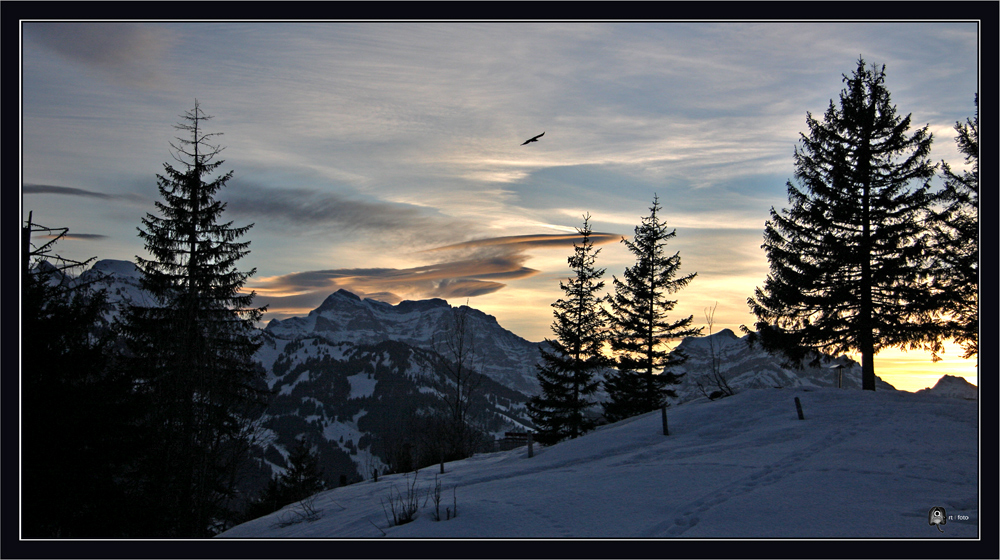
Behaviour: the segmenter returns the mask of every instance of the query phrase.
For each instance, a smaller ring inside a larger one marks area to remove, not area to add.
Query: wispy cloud
[[[536,235],[529,235],[509,236],[474,240],[435,248],[427,251],[436,251],[455,250],[488,247],[500,247],[513,248],[519,251],[525,250],[530,248],[570,246],[580,241],[581,237],[579,234],[540,234]],[[589,236],[594,246],[617,241],[622,237],[617,234],[594,232]]]
[[[703,307],[719,300],[719,325],[748,323],[745,300],[768,270],[760,238],[770,208],[787,205],[785,182],[793,176],[793,152],[808,111],[818,116],[837,96],[860,53],[870,63],[886,63],[893,102],[919,126],[928,123],[935,134],[932,160],[961,164],[950,127],[972,115],[979,76],[977,22],[457,22],[26,22],[22,24],[23,175],[36,186],[23,191],[35,215],[80,230],[110,234],[101,244],[101,258],[129,258],[143,250],[135,232],[140,212],[102,194],[132,190],[150,202],[152,174],[160,170],[177,118],[197,98],[215,119],[210,132],[224,132],[226,167],[237,174],[220,196],[229,203],[226,219],[255,224],[247,265],[258,268],[260,298],[273,302],[271,312],[307,313],[338,287],[379,299],[481,296],[475,305],[492,305],[491,313],[537,339],[546,336],[560,277],[568,271],[558,240],[527,235],[543,232],[571,234],[585,212],[599,231],[631,234],[657,193],[687,270],[700,274],[678,303],[700,318]],[[632,258],[615,234],[600,255],[609,275],[619,274]],[[90,242],[67,243],[69,254],[87,259]],[[544,130],[546,136],[526,147],[520,143]]]
[[[42,237],[49,239],[75,239],[94,240],[107,239],[108,235],[102,235],[98,233],[66,233],[62,235],[43,235]]]
[[[134,193],[122,194],[110,194],[78,188],[53,185],[31,184],[24,184],[21,191],[26,194],[51,194],[75,196],[103,199],[109,199],[137,201],[143,201],[144,198]]]
[[[338,289],[345,289],[363,297],[370,297],[394,304],[405,299],[420,299],[434,297],[446,299],[475,297],[493,293],[505,287],[507,282],[537,275],[539,271],[524,265],[530,259],[529,250],[538,248],[571,247],[581,239],[578,234],[553,234],[516,236],[480,239],[434,248],[423,253],[449,252],[453,257],[433,264],[408,268],[359,268],[306,271],[260,279],[251,286],[258,294],[258,303],[271,305],[270,312],[277,315],[288,314],[290,310],[313,309],[330,293]],[[618,241],[621,237],[615,234],[597,233],[592,235],[595,245]]]
[[[369,201],[359,200],[334,192],[305,188],[274,188],[239,182],[223,194],[227,201],[227,212],[256,221],[281,223],[284,229],[291,228],[304,232],[328,233],[335,230],[339,236],[354,234],[364,235],[368,240],[385,243],[397,243],[404,240],[418,247],[460,239],[477,230],[473,223],[444,215],[420,206],[376,200]]]
[[[260,280],[251,288],[259,293],[255,305],[266,304],[270,306],[269,315],[288,315],[315,308],[330,293],[339,289],[345,289],[358,295],[392,303],[410,299],[440,298],[447,299],[476,297],[503,289],[504,283],[483,278],[514,279],[535,275],[537,271],[520,265],[518,261],[492,258],[489,262],[463,261],[403,269],[342,269],[299,272]]]
[[[118,82],[151,87],[161,82],[157,68],[170,42],[164,26],[135,24],[123,22],[26,22],[24,26],[25,36],[36,41],[69,61],[80,63]]]

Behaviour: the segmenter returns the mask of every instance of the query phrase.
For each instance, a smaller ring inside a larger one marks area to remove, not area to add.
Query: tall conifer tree
[[[808,135],[803,134],[795,153],[796,176],[801,188],[787,182],[790,209],[773,210],[765,230],[763,247],[770,263],[770,274],[747,302],[757,318],[755,331],[767,349],[783,349],[792,361],[800,363],[813,349],[829,353],[860,352],[862,359],[862,385],[865,390],[875,390],[874,355],[882,348],[894,346],[926,347],[934,338],[931,310],[935,303],[926,278],[928,256],[925,221],[930,200],[927,181],[935,174],[928,157],[933,139],[926,126],[909,134],[911,116],[898,117],[885,84],[885,68],[869,67],[860,58],[854,73],[845,79],[838,107],[832,100],[821,122],[807,113]]]
[[[595,421],[585,415],[585,411],[595,403],[587,399],[596,392],[600,382],[594,379],[595,371],[608,366],[611,362],[602,352],[607,337],[606,316],[601,305],[605,298],[598,294],[605,287],[601,279],[606,269],[594,267],[599,249],[594,251],[588,214],[584,218],[583,227],[577,229],[581,237],[568,261],[574,276],[559,284],[566,296],[553,303],[555,320],[551,326],[556,339],[546,340],[552,350],[542,349],[543,362],[538,365],[537,377],[543,393],[528,401],[528,410],[538,430],[538,442],[549,444],[568,438],[575,438],[594,428]]]
[[[236,473],[249,450],[250,419],[259,412],[264,396],[263,372],[251,357],[260,345],[254,323],[260,319],[265,308],[250,308],[254,294],[240,291],[254,271],[240,272],[235,267],[237,261],[249,253],[249,242],[238,241],[251,226],[233,227],[231,222],[219,222],[225,205],[214,197],[232,176],[232,171],[214,178],[210,176],[224,161],[216,159],[222,148],[209,142],[217,134],[205,132],[206,115],[196,101],[194,109],[183,114],[183,122],[175,126],[185,135],[171,145],[180,168],[165,162],[163,175],[157,175],[159,191],[163,200],[154,202],[161,215],[147,214],[138,232],[152,258],[135,257],[144,289],[156,296],[154,306],[135,306],[128,310],[125,331],[132,367],[144,376],[141,386],[149,408],[145,426],[156,449],[145,468],[151,536],[203,537],[211,533],[210,526],[229,516],[225,506],[232,496]]]
[[[618,372],[605,380],[605,387],[611,399],[604,405],[604,415],[610,422],[655,410],[666,404],[666,399],[677,395],[669,386],[679,384],[682,376],[674,370],[687,359],[682,353],[667,347],[669,341],[699,334],[702,328],[691,328],[693,315],[673,322],[667,321],[667,313],[673,309],[678,301],[666,299],[669,294],[675,293],[688,285],[697,273],[678,277],[680,266],[679,252],[669,255],[665,252],[666,243],[676,235],[676,230],[668,230],[665,220],[661,221],[658,215],[661,208],[655,195],[651,212],[635,230],[634,241],[621,240],[636,257],[636,264],[625,269],[622,281],[613,276],[615,293],[611,300],[612,316],[611,347],[616,356]]]
[[[979,300],[978,296],[979,224],[978,215],[979,169],[978,161],[979,143],[978,99],[976,115],[962,123],[956,122],[955,129],[957,133],[956,141],[968,168],[959,173],[954,172],[948,162],[941,163],[946,186],[939,195],[944,208],[935,215],[935,245],[936,287],[943,298],[942,310],[949,318],[944,322],[945,336],[952,338],[963,347],[965,359],[978,355],[978,323]]]
[[[69,231],[64,228],[46,228],[32,221],[31,216],[23,229],[24,253],[21,300],[21,349],[23,358],[21,372],[21,529],[23,538],[118,538],[134,536],[132,531],[135,497],[129,494],[128,478],[139,446],[134,421],[137,411],[132,400],[132,380],[112,366],[115,334],[101,314],[107,307],[107,293],[70,276],[70,271],[90,263],[67,260],[53,253],[51,247]],[[53,238],[36,248],[31,242],[31,233],[44,233]]]

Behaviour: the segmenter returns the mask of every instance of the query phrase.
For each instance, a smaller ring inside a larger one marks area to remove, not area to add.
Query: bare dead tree
[[[710,364],[710,372],[702,376],[702,379],[695,378],[696,384],[702,394],[712,400],[728,396],[733,396],[735,392],[728,383],[721,371],[721,358],[718,354],[713,336],[714,316],[718,303],[717,303],[709,310],[707,307],[704,311],[708,328],[709,351],[711,363]]]
[[[448,327],[443,336],[435,338],[435,348],[440,356],[437,366],[447,385],[443,398],[446,404],[450,422],[449,436],[452,457],[467,457],[473,449],[477,432],[469,423],[469,412],[472,401],[480,388],[482,381],[483,358],[476,348],[475,330],[469,319],[470,308],[466,305],[452,310]]]
[[[60,286],[64,286],[68,277],[68,271],[77,268],[81,269],[94,261],[96,256],[81,262],[52,253],[52,247],[68,234],[68,228],[49,228],[33,222],[33,212],[29,212],[28,220],[22,227],[22,273],[26,279],[42,261],[46,261],[51,266],[45,271],[51,273],[52,277],[60,280]],[[32,242],[32,233],[41,233],[48,241],[36,246]]]

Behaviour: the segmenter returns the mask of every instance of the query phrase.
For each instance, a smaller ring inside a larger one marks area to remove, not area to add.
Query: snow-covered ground
[[[825,388],[750,389],[726,399],[688,403],[668,409],[669,436],[663,436],[660,412],[639,416],[596,430],[583,437],[545,448],[535,447],[532,459],[524,447],[446,464],[441,483],[440,521],[433,520],[436,466],[406,475],[393,475],[324,492],[310,505],[318,512],[313,520],[305,520],[301,503],[230,529],[221,538],[340,538],[365,539],[462,538],[829,538],[976,539],[979,535],[979,430],[977,401],[897,391],[867,391]],[[419,509],[413,522],[395,526],[387,524],[388,501],[412,489],[417,492]],[[944,507],[947,517],[944,525],[929,524],[931,507]],[[799,421],[793,398],[800,398],[806,419]],[[458,516],[443,520],[456,503]]]

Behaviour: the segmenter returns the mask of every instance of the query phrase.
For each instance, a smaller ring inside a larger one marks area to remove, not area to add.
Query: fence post
[[[29,214],[27,226],[22,226],[22,278],[26,279],[30,269],[30,241],[33,211],[29,211]]]
[[[528,458],[532,458],[533,456],[533,443],[532,432],[528,430],[527,434],[528,454]]]
[[[798,417],[800,420],[804,420],[804,417],[801,403],[798,397],[795,397],[794,401],[796,406]]]
[[[667,417],[666,408],[666,403],[661,408],[662,423],[663,433],[664,436],[669,436]]]

